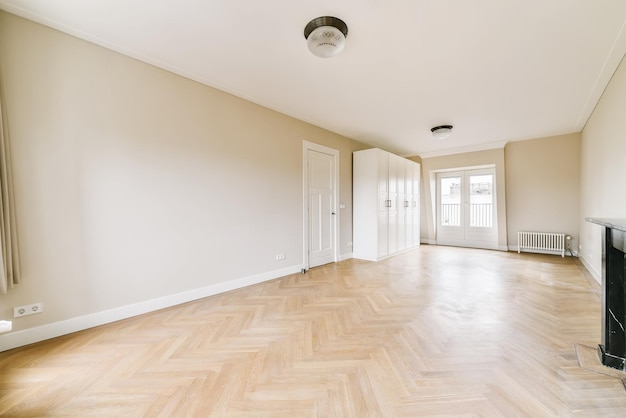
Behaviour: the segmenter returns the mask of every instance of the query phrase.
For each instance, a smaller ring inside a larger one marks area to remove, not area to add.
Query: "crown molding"
[[[504,148],[509,141],[499,141],[497,142],[493,142],[462,147],[453,148],[420,153],[417,155],[423,159],[449,155],[466,153],[489,150],[494,149],[500,149]]]

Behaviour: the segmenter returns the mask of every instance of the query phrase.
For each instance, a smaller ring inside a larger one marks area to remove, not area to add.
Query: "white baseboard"
[[[348,254],[343,254],[339,256],[339,261],[342,261],[353,258],[353,253],[346,253]]]
[[[288,275],[300,272],[302,265],[297,265],[213,285],[166,296],[91,314],[4,334],[0,339],[0,352],[98,326],[177,305],[210,296],[241,288]]]
[[[436,245],[436,240],[426,239],[422,239],[421,238],[420,243],[425,244],[432,245]]]
[[[601,272],[598,272],[584,257],[580,256],[579,259],[581,262],[589,272],[600,285],[602,282],[602,277]]]

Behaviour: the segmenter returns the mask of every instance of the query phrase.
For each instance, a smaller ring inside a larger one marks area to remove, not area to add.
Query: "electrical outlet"
[[[29,305],[25,305],[17,307],[14,307],[14,318],[41,313],[43,310],[43,306],[41,302],[36,303]]]
[[[14,307],[14,316],[15,318],[23,316],[28,315],[28,305],[23,305],[25,306]]]
[[[31,314],[35,314],[40,313],[43,311],[43,307],[42,303],[35,303],[30,305],[29,306],[29,313]]]
[[[285,259],[285,253],[280,253],[275,256],[276,261],[286,260]]]

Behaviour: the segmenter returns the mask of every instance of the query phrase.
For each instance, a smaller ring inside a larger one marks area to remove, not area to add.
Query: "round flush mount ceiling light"
[[[453,126],[451,125],[439,125],[441,126],[436,126],[430,129],[434,137],[438,139],[444,139],[450,136],[452,132]]]
[[[304,30],[304,36],[307,41],[309,50],[315,55],[322,58],[332,57],[339,54],[343,50],[348,32],[348,28],[345,22],[338,18],[327,16],[312,19],[306,26]]]

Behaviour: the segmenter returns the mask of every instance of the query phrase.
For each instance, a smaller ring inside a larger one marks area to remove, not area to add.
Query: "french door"
[[[489,168],[487,169],[477,169],[452,172],[442,172],[437,174],[437,244],[484,248],[497,248],[497,207],[495,197],[495,169]]]

